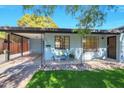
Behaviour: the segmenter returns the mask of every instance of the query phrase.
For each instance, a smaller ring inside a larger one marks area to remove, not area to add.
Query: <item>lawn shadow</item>
[[[39,87],[44,88],[104,88],[109,87],[114,88],[112,87],[117,87],[121,88],[124,87],[124,76],[123,72],[124,70],[120,69],[116,69],[114,70],[102,70],[86,71],[61,71],[63,70],[59,71],[39,71],[33,76],[31,80],[27,85],[27,87],[35,88]]]

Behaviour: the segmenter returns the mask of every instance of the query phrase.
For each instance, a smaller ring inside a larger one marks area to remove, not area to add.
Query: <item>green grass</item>
[[[123,88],[124,86],[124,69],[117,69],[113,70],[104,70],[88,71],[40,71],[36,72],[30,81],[27,85],[26,87],[31,88],[35,88],[39,87],[44,88],[107,88],[105,87],[110,88]]]

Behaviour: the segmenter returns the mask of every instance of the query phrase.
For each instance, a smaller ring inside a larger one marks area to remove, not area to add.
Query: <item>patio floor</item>
[[[5,54],[0,54],[0,65],[4,63],[6,63],[5,58]],[[19,57],[21,57],[21,53],[16,53],[18,54],[14,54],[10,55],[10,59],[15,59]],[[28,51],[23,53],[24,56],[30,54],[30,52]]]
[[[25,86],[30,79],[34,72],[38,70],[40,66],[41,58],[39,55],[35,54],[33,55],[29,55],[15,59],[15,60],[8,62],[5,63],[0,65],[0,87],[4,87],[9,88],[14,87],[12,88],[19,87],[25,87]]]

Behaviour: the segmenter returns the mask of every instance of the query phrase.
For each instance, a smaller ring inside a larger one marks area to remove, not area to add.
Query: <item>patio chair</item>
[[[53,60],[56,61],[64,61],[68,59],[68,54],[66,52],[59,50],[61,51],[58,50],[56,51],[54,51],[53,54]]]

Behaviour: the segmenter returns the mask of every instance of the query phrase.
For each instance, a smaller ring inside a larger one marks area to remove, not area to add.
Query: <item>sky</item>
[[[9,6],[11,5],[7,6],[0,5],[0,26],[17,26],[17,22],[24,14],[24,12],[22,6],[14,6],[16,5]],[[109,11],[107,16],[106,19],[105,23],[103,24],[104,25],[98,28],[99,29],[111,29],[116,28],[122,26],[124,26],[124,6],[119,6],[119,8],[117,12],[113,11]],[[53,16],[52,17],[53,21],[61,28],[75,28],[77,23],[77,20],[73,17],[69,15],[66,14],[64,10],[65,9],[59,8],[57,8]]]

